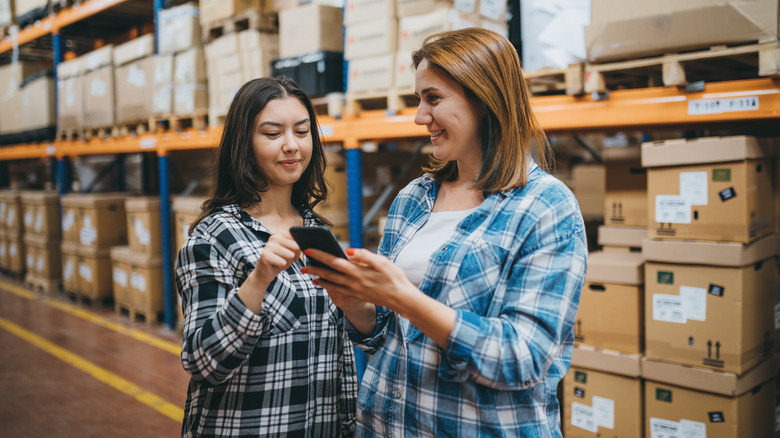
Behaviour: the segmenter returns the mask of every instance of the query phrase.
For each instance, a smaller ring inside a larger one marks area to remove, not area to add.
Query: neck
[[[456,179],[452,182],[456,185],[469,187],[476,181],[479,176],[479,173],[481,169],[481,162],[473,162],[457,161],[458,173]]]
[[[268,218],[270,217],[281,218],[300,217],[300,213],[291,203],[292,186],[288,186],[283,189],[272,188],[266,192],[262,194],[262,202],[254,203],[245,209],[248,213],[258,219],[262,217]]]

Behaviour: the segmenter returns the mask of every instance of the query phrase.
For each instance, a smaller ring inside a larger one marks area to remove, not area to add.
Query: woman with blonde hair
[[[533,114],[516,50],[505,38],[492,31],[472,28],[433,35],[412,55],[416,71],[415,91],[421,99],[414,121],[429,130],[434,153],[426,174],[406,186],[392,203],[378,255],[362,249],[348,249],[349,260],[337,259],[315,250],[304,251],[329,265],[331,269],[306,267],[347,316],[350,335],[360,348],[372,354],[359,391],[356,436],[463,437],[505,436],[561,437],[557,385],[569,368],[574,337],[573,328],[586,268],[587,250],[583,220],[574,196],[563,184],[544,171],[549,145]],[[534,140],[539,163],[532,158]]]

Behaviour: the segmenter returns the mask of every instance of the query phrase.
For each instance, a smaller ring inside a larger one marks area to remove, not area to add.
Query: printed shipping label
[[[680,297],[681,297],[686,320],[706,321],[707,293],[707,289],[684,286],[680,286]]]
[[[63,216],[62,221],[62,226],[63,230],[68,231],[71,229],[75,222],[75,215],[73,210],[70,210]]]
[[[135,272],[130,275],[130,283],[133,288],[141,292],[146,292],[146,279],[144,275]]]
[[[667,420],[656,418],[650,418],[650,426],[651,438],[684,438],[681,434],[679,423]]]
[[[7,210],[6,225],[9,228],[15,226],[16,222],[15,223],[16,216],[15,207],[13,206],[8,206]]]
[[[43,272],[45,268],[45,259],[43,256],[39,256],[37,260],[36,267],[37,271],[39,272]]]
[[[571,415],[571,424],[576,427],[586,430],[593,433],[596,433],[598,429],[598,425],[596,423],[593,409],[586,405],[576,402],[572,402],[571,407],[572,408]]]
[[[37,232],[41,232],[43,227],[43,212],[39,211],[36,216],[35,220],[34,229]]]
[[[706,438],[707,435],[706,430],[706,423],[697,422],[683,419],[680,422],[680,433],[683,438]]]
[[[691,205],[708,205],[708,177],[707,172],[681,172],[679,175],[680,197],[688,200]]]
[[[83,263],[79,263],[79,274],[81,278],[82,278],[89,283],[91,283],[93,278],[92,271],[92,269],[87,265]]]
[[[66,281],[68,281],[73,278],[74,268],[74,264],[73,260],[68,260],[65,264],[64,268],[63,269],[63,276]]]
[[[34,215],[32,211],[27,211],[24,216],[24,225],[27,227],[32,227]]]
[[[127,287],[127,273],[124,269],[115,268],[113,271],[113,281],[122,287]]]
[[[659,321],[686,324],[686,319],[685,310],[683,306],[683,301],[681,297],[667,294],[653,294],[653,319]]]
[[[32,254],[28,254],[26,258],[26,267],[30,270],[32,270],[34,267],[35,260],[34,259],[34,255]]]
[[[691,205],[689,200],[681,196],[671,195],[657,195],[655,201],[655,222],[660,223],[676,223],[691,224]]]
[[[596,424],[598,426],[610,429],[614,429],[615,415],[615,404],[614,400],[597,396],[592,396],[592,407],[595,417]]]

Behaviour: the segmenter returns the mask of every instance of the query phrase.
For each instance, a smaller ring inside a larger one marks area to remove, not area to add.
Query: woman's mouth
[[[300,162],[300,160],[284,160],[279,162],[279,164],[283,167],[292,169],[293,168],[297,167]]]
[[[430,135],[431,141],[434,141],[440,137],[445,131],[446,130],[438,130],[434,131],[430,131]]]

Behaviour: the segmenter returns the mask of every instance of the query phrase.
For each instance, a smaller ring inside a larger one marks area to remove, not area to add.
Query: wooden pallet
[[[780,75],[780,47],[776,38],[771,40],[733,46],[713,46],[708,49],[632,60],[594,64],[589,63],[584,66],[584,93],[605,93],[611,90],[631,88],[640,88],[658,86],[668,86],[685,87],[692,83],[750,79],[754,78]]]
[[[121,304],[114,304],[117,315],[122,316],[127,315],[128,318],[135,322],[141,320],[149,326],[153,326],[157,324],[162,313],[149,310],[138,310],[132,306]]]
[[[419,103],[419,98],[414,94],[414,90],[410,88],[404,89],[393,89],[377,91],[359,92],[348,92],[346,95],[346,110],[352,114],[358,114],[366,110],[379,110],[383,109],[390,113],[394,114],[405,108],[416,107]]]
[[[83,1],[79,0],[49,0],[49,13],[56,13],[66,8],[75,4],[79,4]]]
[[[327,115],[336,118],[340,118],[342,115],[344,107],[345,97],[344,93],[334,92],[323,96],[311,99],[316,115]]]
[[[138,136],[146,134],[148,132],[155,132],[156,128],[156,116],[151,116],[146,119],[120,123],[116,127],[119,136]]]
[[[28,274],[25,277],[25,286],[30,289],[48,295],[59,295],[62,285],[62,279],[49,279],[41,278]]]
[[[71,301],[78,305],[84,305],[88,307],[94,308],[98,308],[107,307],[111,305],[113,298],[109,296],[96,297],[79,292],[74,293],[74,292],[65,291],[65,296]]]
[[[581,95],[584,91],[583,75],[584,71],[584,63],[574,63],[565,68],[552,68],[550,67],[531,72],[523,72],[523,75],[530,90],[533,95],[541,95],[560,94],[564,93],[568,95]]]
[[[233,16],[213,21],[206,24],[202,25],[203,41],[209,42],[223,35],[250,29],[257,29],[265,31],[274,32],[278,32],[278,18],[276,14],[263,13],[257,9],[251,8]]]
[[[59,140],[69,141],[73,141],[82,139],[82,130],[73,128],[69,129],[62,129],[57,131],[56,139]]]
[[[85,127],[81,129],[80,138],[85,141],[91,140],[92,138],[103,139],[115,138],[119,136],[119,130],[118,126],[103,126],[99,127]]]
[[[150,131],[154,133],[156,129],[165,129],[178,132],[186,129],[193,128],[200,130],[205,130],[208,125],[208,115],[204,113],[203,114],[181,115],[174,115],[154,116],[150,117],[150,125],[155,127]]]

